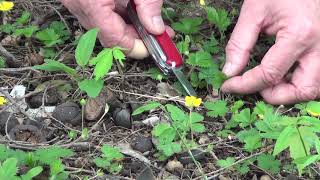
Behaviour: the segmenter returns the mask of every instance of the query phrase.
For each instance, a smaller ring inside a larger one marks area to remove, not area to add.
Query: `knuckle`
[[[240,42],[239,42],[236,40],[232,38],[228,41],[228,43],[225,49],[226,53],[229,54],[235,53],[244,52],[249,54],[250,50],[245,48],[241,47]]]
[[[271,86],[276,85],[280,83],[283,77],[283,73],[282,73],[281,69],[278,68],[274,66],[268,65],[261,65],[262,77],[262,79],[266,85]]]
[[[319,89],[317,87],[313,86],[305,86],[303,87],[297,87],[296,94],[296,98],[300,101],[308,101],[316,99],[318,96]]]
[[[309,41],[315,39],[315,37],[318,33],[319,32],[318,28],[315,24],[315,23],[310,20],[309,20],[298,21],[304,23],[294,28],[293,31],[295,32],[296,36],[295,36],[298,43],[303,44],[307,43],[305,42],[311,42]]]

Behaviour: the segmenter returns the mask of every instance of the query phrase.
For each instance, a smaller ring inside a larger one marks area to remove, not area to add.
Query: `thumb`
[[[163,20],[161,16],[161,9],[163,2],[162,0],[133,0],[135,1],[137,13],[140,20],[145,28],[151,33],[157,35],[162,34],[165,30],[165,26]]]
[[[258,38],[261,28],[263,20],[263,13],[259,13],[250,1],[245,1],[242,7],[240,15],[238,21],[230,38],[226,47],[226,62],[224,66],[223,71],[227,76],[231,77],[239,74],[246,66],[249,60],[250,52],[253,48]]]

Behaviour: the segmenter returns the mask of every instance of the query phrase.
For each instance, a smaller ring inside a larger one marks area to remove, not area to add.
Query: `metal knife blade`
[[[189,81],[187,80],[180,68],[172,68],[172,70],[175,75],[182,85],[186,91],[190,96],[197,96],[197,95]]]

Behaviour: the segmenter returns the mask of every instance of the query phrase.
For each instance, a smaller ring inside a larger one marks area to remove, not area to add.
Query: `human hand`
[[[129,0],[61,0],[62,4],[69,9],[70,12],[75,15],[80,22],[86,29],[99,28],[99,37],[101,44],[105,47],[119,46],[127,49],[126,54],[130,57],[137,59],[141,59],[148,56],[148,52],[142,41],[139,37],[133,26],[126,23],[124,18],[126,15],[126,7]],[[136,8],[139,19],[146,29],[151,33],[155,35],[161,34],[166,30],[171,37],[175,34],[172,29],[164,25],[161,15],[162,0],[135,0]]]
[[[224,83],[221,89],[225,92],[244,94],[259,92],[268,103],[273,104],[291,104],[304,101],[313,100],[320,97],[320,0],[259,0],[244,0],[240,16],[226,48],[226,63],[223,70],[225,74],[231,78]],[[253,48],[261,31],[269,35],[276,35],[276,43],[271,47],[262,60],[261,64],[239,76],[249,61],[250,52]],[[297,62],[297,66],[291,76],[287,76],[288,70]]]

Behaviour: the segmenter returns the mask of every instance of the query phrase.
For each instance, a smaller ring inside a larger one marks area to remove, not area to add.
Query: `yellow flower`
[[[309,114],[314,117],[319,117],[320,115],[320,113],[311,111],[312,110],[307,110],[308,114]]]
[[[205,6],[206,5],[205,0],[200,0],[200,4],[201,6]]]
[[[5,98],[1,96],[0,97],[0,106],[3,105],[5,105],[7,102]]]
[[[8,11],[12,9],[14,5],[14,3],[13,2],[5,1],[0,1],[0,11]]]
[[[185,99],[185,104],[186,106],[191,108],[194,107],[199,107],[201,105],[202,101],[202,100],[201,98],[197,98],[193,96],[186,96]]]

